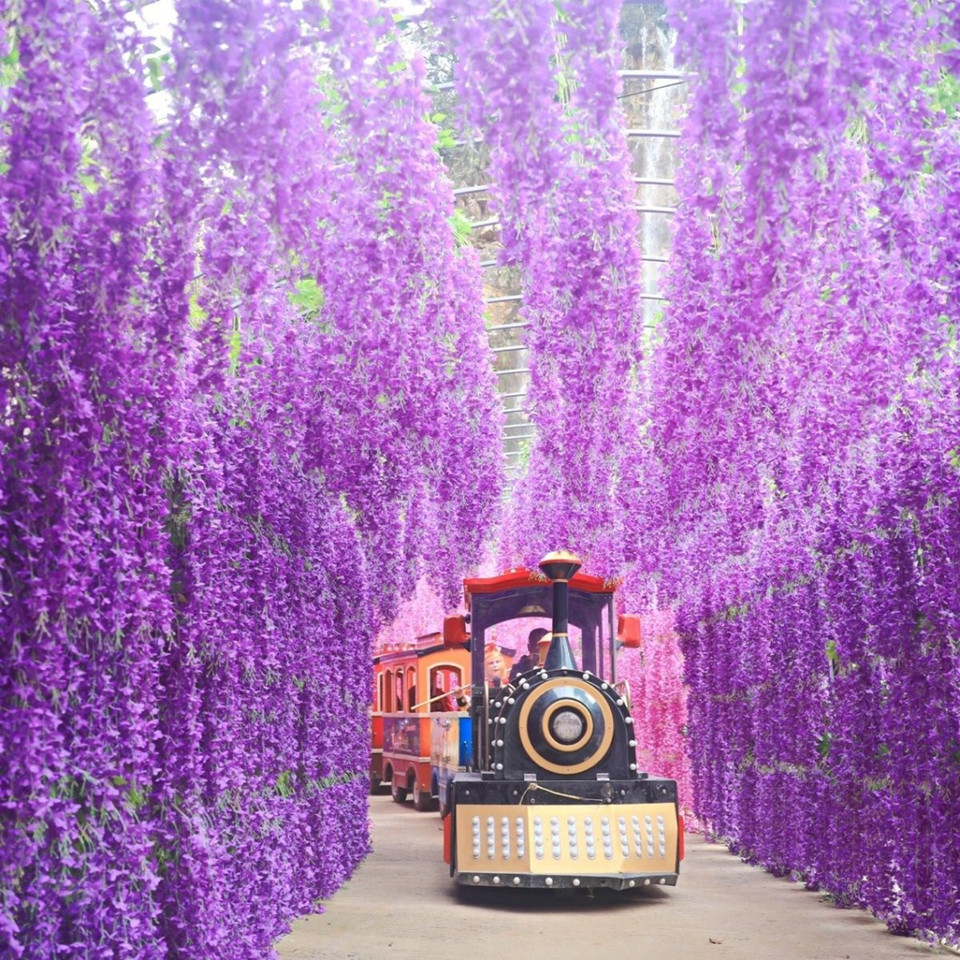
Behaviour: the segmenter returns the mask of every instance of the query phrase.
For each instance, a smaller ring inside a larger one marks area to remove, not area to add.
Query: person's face
[[[485,659],[485,671],[488,677],[502,676],[505,666],[502,654],[498,649],[487,653]]]

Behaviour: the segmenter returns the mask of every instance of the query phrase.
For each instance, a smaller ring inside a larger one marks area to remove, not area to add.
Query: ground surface
[[[442,858],[441,822],[437,813],[416,813],[409,804],[397,805],[388,797],[371,797],[374,852],[326,906],[325,914],[299,920],[277,947],[283,960],[482,960],[599,960],[600,955],[662,960],[914,960],[952,955],[888,933],[883,925],[863,912],[833,908],[821,895],[743,864],[723,847],[689,836],[679,886],[616,895],[604,891],[596,895],[498,890],[473,891],[469,900],[459,899]]]

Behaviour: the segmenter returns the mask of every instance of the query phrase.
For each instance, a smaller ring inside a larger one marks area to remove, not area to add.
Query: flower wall
[[[649,478],[630,511],[633,538],[660,573],[659,596],[674,596],[690,694],[690,736],[697,809],[709,830],[746,858],[830,892],[838,903],[869,906],[896,931],[960,940],[960,866],[953,841],[960,827],[960,652],[957,645],[958,470],[957,322],[958,158],[956,26],[946,9],[898,2],[690,3],[672,2],[680,59],[695,71],[677,186],[680,197],[662,347],[651,357],[649,428],[636,462]]]
[[[371,637],[424,572],[442,592],[479,558],[478,533],[493,522],[502,470],[494,381],[485,350],[477,260],[456,245],[448,219],[453,209],[421,91],[423,67],[402,55],[391,18],[372,2],[339,3],[329,18],[315,5],[182,0],[169,48],[145,41],[120,7],[58,0],[4,6],[0,118],[0,392],[0,545],[0,798],[0,953],[11,956],[262,958],[291,919],[334,891],[366,853]],[[473,440],[457,461],[438,455],[466,434]]]
[[[621,649],[617,663],[618,678],[629,682],[639,769],[675,780],[677,784],[679,808],[687,830],[696,830],[702,826],[697,818],[692,771],[687,742],[688,710],[688,691],[682,680],[684,672],[684,660],[675,626],[673,610],[649,610],[641,616],[642,645],[640,649]],[[626,598],[635,596],[627,585]]]
[[[531,564],[560,544],[574,544],[595,571],[618,569],[621,549],[615,506],[624,452],[634,424],[622,415],[640,349],[640,267],[634,194],[621,112],[616,107],[619,3],[571,0],[559,6],[549,0],[497,3],[473,1],[434,4],[434,11],[458,59],[455,77],[469,127],[491,147],[490,178],[503,241],[500,263],[520,267],[531,380],[526,404],[537,431],[527,470],[512,492],[501,552],[502,565]]]

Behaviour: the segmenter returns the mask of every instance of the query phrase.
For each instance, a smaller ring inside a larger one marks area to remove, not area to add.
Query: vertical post
[[[485,681],[483,658],[483,653],[485,638],[485,629],[478,621],[475,604],[471,604],[470,626],[471,630],[470,648],[471,660],[471,700],[470,713],[472,720],[473,766],[476,771],[487,770],[487,737]]]
[[[614,621],[613,598],[611,597],[607,603],[608,629],[608,641],[611,661],[610,668],[610,673],[611,683],[617,683],[616,659],[617,645],[616,635],[614,627]]]

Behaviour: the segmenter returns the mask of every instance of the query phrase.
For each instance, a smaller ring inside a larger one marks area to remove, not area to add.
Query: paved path
[[[687,853],[678,887],[617,894],[602,891],[592,900],[584,893],[493,890],[473,891],[469,900],[459,900],[442,859],[442,833],[438,814],[417,814],[409,804],[399,806],[386,797],[371,797],[374,852],[327,905],[325,914],[299,920],[277,947],[282,960],[588,960],[600,960],[601,955],[641,960],[908,960],[957,956],[887,932],[885,926],[861,911],[834,909],[821,895],[742,863],[722,846],[687,836]]]

